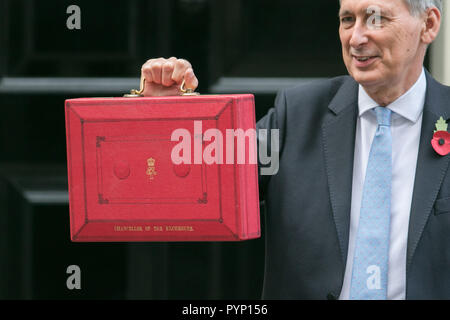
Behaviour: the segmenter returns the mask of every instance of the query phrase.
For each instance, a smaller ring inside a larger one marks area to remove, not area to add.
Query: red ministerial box
[[[70,229],[72,241],[88,242],[155,241],[238,241],[260,237],[260,226],[257,165],[252,156],[256,156],[256,148],[245,134],[255,133],[254,145],[256,143],[254,95],[220,95],[152,98],[89,98],[66,100],[66,129],[70,209]],[[227,134],[229,130],[237,136],[229,140]],[[239,144],[238,137],[244,137],[244,144]],[[241,160],[244,149],[245,162]],[[181,157],[185,162],[179,163]]]

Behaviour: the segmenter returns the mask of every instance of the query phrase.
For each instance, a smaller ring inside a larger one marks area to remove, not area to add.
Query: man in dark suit
[[[268,142],[270,148],[280,151],[279,171],[274,175],[260,176],[260,193],[266,204],[266,260],[263,298],[270,299],[450,299],[450,155],[439,155],[431,145],[437,120],[450,118],[450,89],[436,82],[422,67],[427,48],[436,38],[440,27],[442,2],[438,0],[341,0],[340,33],[344,61],[350,75],[300,86],[279,93],[274,107],[256,126],[260,129],[278,129],[280,139],[276,146]],[[147,84],[144,94],[148,96],[178,94],[180,82],[184,79],[187,87],[196,89],[198,82],[188,61],[172,58],[150,60],[141,68]],[[444,139],[439,144],[450,143]]]

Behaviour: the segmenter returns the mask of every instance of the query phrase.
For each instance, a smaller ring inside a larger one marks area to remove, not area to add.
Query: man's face
[[[412,16],[407,5],[404,0],[342,0],[340,12],[340,27],[339,32],[342,45],[344,62],[350,75],[359,83],[367,88],[385,88],[409,83],[412,85],[411,78],[416,76],[417,71],[423,64],[424,46],[421,40],[421,34],[425,22],[419,17]]]

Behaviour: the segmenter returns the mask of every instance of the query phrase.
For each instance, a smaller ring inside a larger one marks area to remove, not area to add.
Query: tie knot
[[[377,107],[374,109],[376,114],[378,125],[383,126],[388,126],[388,128],[391,124],[391,117],[392,111],[389,109],[385,107]]]

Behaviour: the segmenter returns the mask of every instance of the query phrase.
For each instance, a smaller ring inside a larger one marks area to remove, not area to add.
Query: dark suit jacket
[[[280,129],[280,168],[278,174],[271,176],[260,176],[260,193],[266,208],[266,257],[263,299],[334,299],[339,297],[342,288],[348,249],[354,149],[358,107],[358,85],[350,76],[321,81],[279,92],[275,105],[257,125],[257,129]],[[442,116],[446,119],[450,119],[450,88],[439,84],[427,72],[427,91],[411,212],[407,247],[406,288],[406,299],[450,299],[450,155],[443,157],[438,155],[431,146],[436,121]]]

